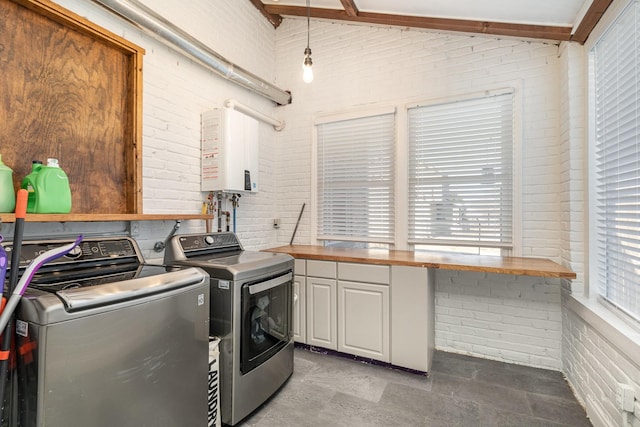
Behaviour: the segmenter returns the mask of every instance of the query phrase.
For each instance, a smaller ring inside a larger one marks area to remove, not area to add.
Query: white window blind
[[[394,236],[394,160],[395,114],[390,113],[325,123],[317,124],[317,163],[318,239],[329,240],[392,243]]]
[[[409,241],[414,244],[467,245],[494,247],[511,247],[513,239],[513,96],[512,92],[474,99],[415,107],[408,109],[409,156]]]
[[[639,54],[640,46],[640,7],[637,1],[629,6],[595,45],[591,52],[594,76],[595,128],[594,154],[595,162],[595,225],[597,236],[597,279],[601,296],[640,321],[640,107],[640,78],[638,72],[640,68]]]

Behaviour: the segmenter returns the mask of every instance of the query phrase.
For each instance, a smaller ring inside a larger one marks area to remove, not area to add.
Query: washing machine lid
[[[74,287],[61,290],[47,289],[41,286],[27,288],[17,310],[17,318],[24,321],[40,325],[48,325],[77,319],[82,317],[96,315],[125,307],[140,305],[161,298],[166,298],[186,291],[195,287],[202,288],[202,301],[193,301],[194,305],[205,304],[205,295],[209,285],[209,277],[203,270],[195,268],[164,269],[163,267],[152,268],[144,267],[145,271],[157,271],[157,274],[136,277],[124,280],[117,280],[91,286]]]
[[[285,270],[293,268],[293,258],[286,254],[255,251],[244,251],[236,235],[232,233],[209,233],[207,234],[193,234],[173,236],[165,251],[164,264],[169,265],[185,265],[199,267],[203,269],[213,278],[237,281],[259,276],[266,276],[279,273]]]
[[[203,255],[182,260],[170,262],[170,264],[177,265],[200,267],[204,270],[213,278],[238,281],[260,276],[267,276],[271,274],[276,274],[284,270],[293,269],[293,259],[290,255],[255,251],[242,251],[231,255],[219,256]]]
[[[172,271],[163,267],[144,266],[139,276],[126,280],[118,280],[97,285],[63,289],[54,292],[63,303],[66,311],[72,312],[100,307],[104,307],[123,302],[142,299],[159,294],[164,294],[174,290],[202,283],[206,277],[201,270],[193,268],[180,269]],[[148,274],[143,274],[145,270]]]

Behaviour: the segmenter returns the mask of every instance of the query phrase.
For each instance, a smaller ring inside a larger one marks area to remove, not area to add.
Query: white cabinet
[[[306,260],[306,344],[313,345],[386,362],[390,362],[389,316],[389,266],[310,260]]]
[[[387,362],[390,361],[389,354],[389,286],[365,283],[342,281],[338,281],[338,351]]]
[[[295,267],[294,291],[298,296],[298,304],[294,303],[294,325],[295,341],[389,363],[394,365],[426,372],[430,369],[434,351],[435,300],[434,295],[434,271],[429,268],[311,260],[299,260],[304,263]]]
[[[339,262],[338,267],[338,350],[343,352],[386,362],[390,362],[389,343],[389,266]]]
[[[306,260],[306,344],[318,346],[337,351],[337,296],[336,263],[328,261]]]
[[[336,280],[332,279],[312,277],[306,277],[307,340],[307,344],[323,347],[329,349],[337,350],[337,287]]]
[[[427,372],[429,372],[434,352],[435,308],[434,285],[434,270],[420,267],[391,266],[391,364]]]
[[[305,260],[296,259],[294,268],[293,291],[293,320],[292,324],[293,328],[294,342],[306,343],[306,295]]]

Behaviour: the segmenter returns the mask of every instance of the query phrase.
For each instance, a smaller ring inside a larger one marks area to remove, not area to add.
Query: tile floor
[[[295,372],[278,394],[238,425],[244,427],[281,427],[332,426],[357,427],[390,426],[515,426],[519,427],[540,426],[590,426],[584,410],[574,397],[561,373],[503,363],[444,352],[436,352],[431,372],[428,377],[356,361],[333,355],[317,354],[305,349],[295,348]]]

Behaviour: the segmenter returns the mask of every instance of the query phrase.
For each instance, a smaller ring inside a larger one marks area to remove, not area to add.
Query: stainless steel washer
[[[84,239],[77,251],[43,266],[33,279],[16,312],[16,337],[17,371],[12,374],[18,391],[17,410],[12,416],[19,426],[67,427],[72,426],[110,427],[117,426],[190,426],[207,426],[208,321],[209,297],[208,275],[196,267],[180,269],[145,265],[135,242],[129,238]],[[28,242],[23,243],[21,265],[26,265],[41,252],[70,241],[50,241]]]
[[[221,419],[224,424],[235,425],[257,408],[280,388],[293,372],[293,334],[292,330],[293,272],[294,259],[289,255],[254,251],[244,251],[236,235],[231,233],[177,235],[173,237],[166,248],[164,262],[168,265],[198,266],[210,274],[210,334],[220,338],[220,375]]]

